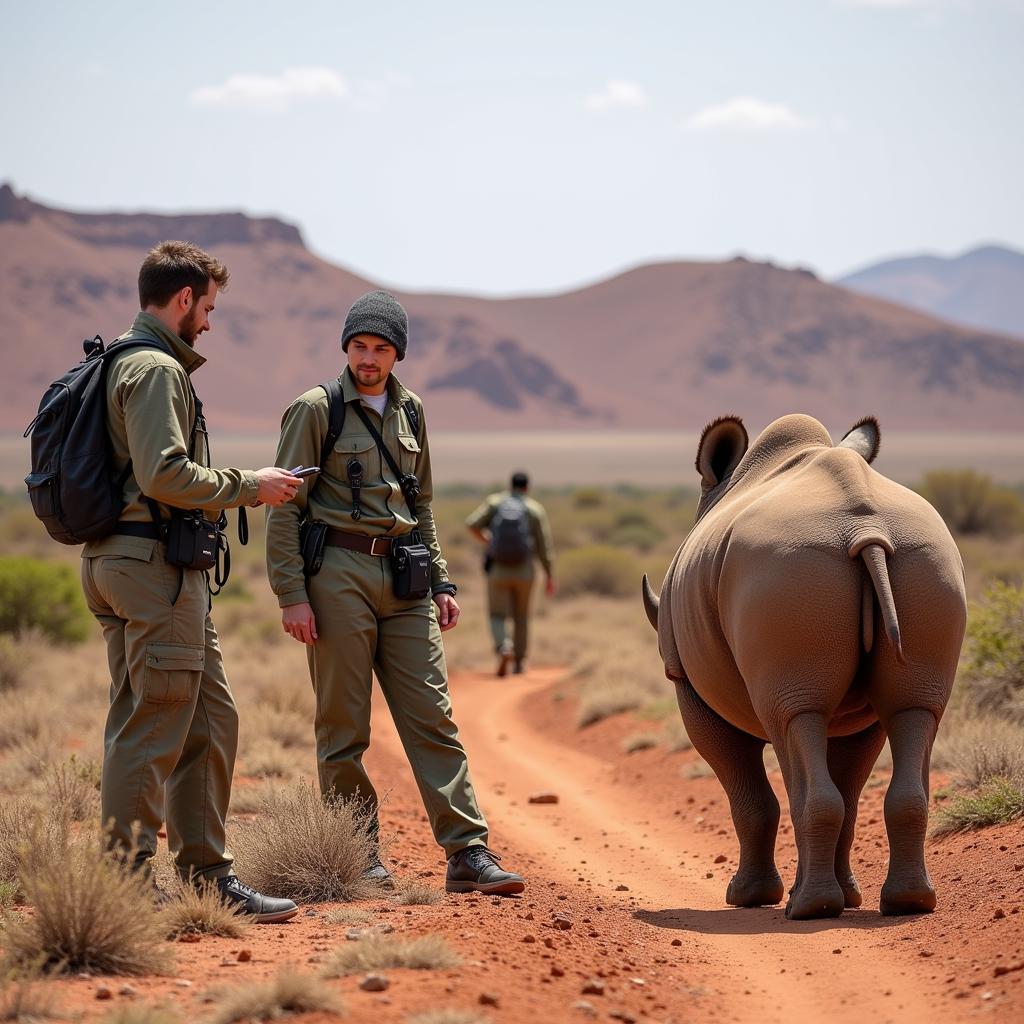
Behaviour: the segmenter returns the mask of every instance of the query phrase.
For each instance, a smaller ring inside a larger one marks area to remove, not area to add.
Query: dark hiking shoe
[[[363,873],[361,877],[378,885],[383,888],[394,889],[395,885],[394,877],[381,860],[379,856],[374,856],[371,861],[368,867]]]
[[[506,676],[513,662],[514,656],[514,650],[511,641],[505,640],[499,648],[497,653],[499,658],[497,670],[497,677],[501,678]]]
[[[458,893],[477,892],[494,895],[508,895],[520,893],[525,889],[525,882],[521,875],[503,870],[498,866],[499,856],[482,845],[473,845],[456,852],[448,861],[445,888],[447,892]]]
[[[524,674],[526,670],[523,659],[516,659],[513,669],[514,674]]]
[[[298,906],[292,900],[267,897],[241,882],[236,876],[232,875],[216,879],[216,885],[222,899],[226,904],[238,907],[240,913],[258,923],[276,923],[288,920],[298,913]]]

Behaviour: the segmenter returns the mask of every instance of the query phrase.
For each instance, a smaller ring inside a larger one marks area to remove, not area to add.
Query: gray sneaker
[[[298,913],[298,906],[291,900],[268,897],[261,894],[251,887],[244,884],[234,874],[215,880],[223,902],[238,907],[240,913],[259,923],[277,923],[289,920]]]
[[[384,888],[389,889],[395,889],[395,882],[392,874],[383,863],[379,855],[374,855],[368,867],[362,874],[362,878],[371,881]]]
[[[505,677],[513,663],[514,659],[514,650],[512,642],[507,639],[500,645],[497,653],[499,658],[496,675],[500,678]]]
[[[525,880],[518,874],[506,871],[498,866],[499,856],[483,845],[472,845],[456,852],[448,861],[445,888],[447,892],[456,893],[478,892],[493,895],[510,895],[520,893],[525,889]]]

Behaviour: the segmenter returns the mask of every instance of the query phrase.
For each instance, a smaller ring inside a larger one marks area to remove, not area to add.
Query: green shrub
[[[1024,503],[1016,493],[993,483],[991,477],[972,470],[937,470],[926,473],[919,491],[936,509],[952,531],[963,534],[989,534],[995,536],[1004,536],[1024,527]]]
[[[968,622],[966,651],[961,673],[961,682],[971,703],[980,710],[1003,714],[1024,722],[1024,586],[1014,586],[997,582],[987,590],[982,600],[973,609]]]
[[[1018,782],[998,778],[993,779],[980,789],[974,792],[956,795],[938,811],[932,833],[935,838],[959,832],[965,832],[999,824],[1004,824],[1024,819],[1024,787]]]
[[[69,643],[81,641],[86,637],[90,619],[75,573],[69,566],[27,558],[0,558],[0,633],[18,635],[30,629],[37,629],[55,643]]]
[[[634,594],[639,595],[641,572],[633,556],[612,546],[596,544],[582,547],[567,552],[560,558],[559,573],[560,591],[567,596],[575,596],[587,593],[611,597],[626,597]]]

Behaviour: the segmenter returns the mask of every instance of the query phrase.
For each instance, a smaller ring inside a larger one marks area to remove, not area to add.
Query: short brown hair
[[[188,242],[169,240],[158,244],[148,253],[140,269],[138,281],[140,307],[144,309],[150,306],[160,308],[166,306],[173,296],[185,287],[191,287],[196,298],[206,294],[211,278],[221,291],[227,290],[230,275],[225,265],[197,246]]]

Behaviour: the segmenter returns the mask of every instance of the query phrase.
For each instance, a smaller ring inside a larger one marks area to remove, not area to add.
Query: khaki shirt
[[[498,507],[505,498],[513,495],[523,501],[527,511],[533,543],[533,553],[548,576],[552,576],[554,552],[547,515],[542,505],[520,490],[496,492],[488,497],[466,520],[467,527],[474,529],[488,529]]]
[[[157,502],[163,517],[169,516],[171,506],[182,509],[202,509],[208,518],[215,519],[224,508],[255,504],[259,484],[255,473],[246,469],[208,469],[208,440],[203,430],[197,430],[194,459],[188,456],[189,440],[196,412],[188,376],[206,362],[204,358],[152,315],[140,311],[128,333],[119,337],[148,337],[160,342],[167,351],[137,347],[111,359],[107,369],[107,425],[112,444],[114,473],[120,474],[131,460],[131,469],[123,489],[125,507],[120,518],[122,522],[153,522],[149,507],[142,499],[143,494]],[[104,554],[141,554],[150,558],[156,540],[115,535],[84,545],[83,558]]]
[[[368,536],[399,536],[417,526],[394,475],[352,404],[361,400],[347,366],[339,378],[347,410],[342,431],[319,474],[307,479],[292,502],[267,511],[267,564],[271,585],[282,607],[308,601],[298,536],[299,523],[306,513],[336,529]],[[364,403],[363,410],[375,425],[402,472],[416,474],[421,488],[416,510],[421,538],[431,553],[431,586],[449,583],[446,560],[442,557],[431,508],[432,478],[422,402],[391,374],[387,383],[388,401],[382,418]],[[298,397],[285,412],[275,465],[284,468],[320,465],[321,448],[328,428],[328,399],[325,391],[319,386]],[[360,491],[361,519],[352,520],[353,502],[346,467],[354,457],[362,464],[363,482]],[[415,433],[403,404],[412,399],[419,419],[419,433]]]

